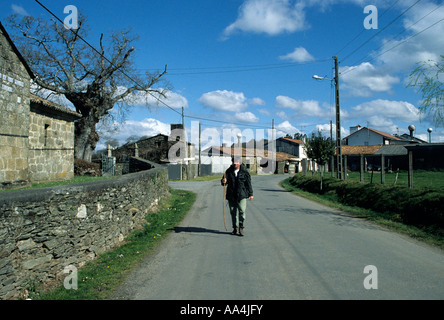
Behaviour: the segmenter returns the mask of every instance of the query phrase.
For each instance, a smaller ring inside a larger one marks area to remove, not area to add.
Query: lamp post
[[[337,168],[337,178],[342,180],[342,146],[341,135],[340,112],[339,88],[339,78],[338,57],[334,56],[333,58],[335,62],[335,75],[334,79],[330,79],[325,77],[321,77],[315,74],[312,78],[316,80],[325,80],[334,81],[335,85],[335,93],[336,115],[336,139],[337,137],[336,146]]]

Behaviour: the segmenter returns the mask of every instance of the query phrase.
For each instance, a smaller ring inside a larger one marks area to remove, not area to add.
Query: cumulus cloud
[[[323,136],[327,138],[331,137],[330,136],[330,124],[317,124],[316,127],[315,131],[317,132],[320,131]],[[341,126],[341,138],[343,138],[349,135],[350,133],[350,131]],[[333,139],[335,139],[336,135],[336,124],[334,123],[332,123],[332,131]]]
[[[260,98],[252,98],[254,99],[249,99],[249,101],[248,101],[250,105],[263,106],[267,103],[266,102]]]
[[[128,137],[132,136],[136,136],[140,137],[145,136],[154,136],[158,134],[170,135],[170,124],[164,123],[156,119],[151,118],[147,118],[140,121],[129,120],[124,122],[123,124],[119,123],[114,123],[114,128],[111,135],[106,132],[106,127],[104,132],[100,132],[103,130],[99,127],[98,129],[102,138],[97,146],[97,150],[105,148],[103,139],[107,139],[111,138],[119,140],[120,145],[124,144]]]
[[[341,82],[341,89],[347,90],[349,95],[356,96],[367,97],[376,92],[387,92],[391,90],[394,85],[400,83],[400,78],[392,76],[383,71],[376,68],[375,66],[368,62],[365,62],[357,66],[340,68],[340,72],[342,73]]]
[[[249,104],[256,105],[264,105],[265,103],[262,99],[258,98],[248,99],[245,97],[244,93],[240,92],[236,92],[225,90],[217,90],[215,91],[207,92],[200,97],[199,100],[204,106],[209,107],[215,110],[221,111],[234,112],[239,112],[243,111],[249,107]]]
[[[235,116],[236,120],[237,120],[250,123],[255,123],[259,121],[259,118],[255,116],[252,112],[238,112],[240,113],[236,113]]]
[[[270,35],[275,35],[287,32],[293,32],[305,29],[307,26],[305,19],[304,5],[302,1],[278,0],[246,0],[239,9],[239,13],[237,19],[224,30],[224,37],[226,38],[237,32],[241,32],[264,33]]]
[[[188,108],[188,100],[183,96],[179,94],[169,90],[165,91],[164,93],[165,97],[155,92],[148,93],[140,91],[139,92],[135,92],[129,95],[124,99],[124,103],[130,106],[157,106],[164,107],[164,103],[173,108],[178,109],[183,108],[181,107]],[[127,89],[124,87],[120,87],[117,93],[118,94],[123,92]],[[164,89],[158,88],[159,92]],[[163,103],[159,103],[160,99]]]
[[[412,67],[418,62],[430,60],[438,60],[442,52],[442,44],[436,39],[440,39],[444,33],[444,23],[439,23],[431,27],[432,25],[441,20],[444,15],[444,7],[439,7],[433,2],[426,1],[415,6],[414,10],[410,10],[403,20],[403,26],[406,31],[401,38],[390,39],[384,39],[381,47],[375,54],[379,54],[378,61],[394,71],[411,71]]]
[[[325,115],[325,111],[321,108],[318,101],[312,100],[296,100],[286,96],[276,96],[276,107],[281,108],[285,108],[293,110],[299,115],[297,116],[302,116],[321,117]]]
[[[29,16],[28,12],[23,7],[19,5],[13,4],[11,4],[11,8],[15,15],[16,14],[24,16]]]
[[[376,124],[376,119],[380,118],[384,119],[395,120],[399,120],[407,122],[418,122],[420,119],[420,113],[417,107],[408,102],[402,101],[394,101],[379,99],[363,103],[356,106],[351,109],[350,116],[352,118],[361,118],[373,120]]]
[[[277,136],[284,136],[287,134],[293,135],[296,133],[302,133],[301,131],[292,125],[291,124],[288,120],[276,125],[276,132]]]
[[[289,60],[293,62],[307,62],[312,61],[315,59],[314,58],[305,48],[301,47],[297,47],[294,51],[285,55],[278,57],[282,60]]]

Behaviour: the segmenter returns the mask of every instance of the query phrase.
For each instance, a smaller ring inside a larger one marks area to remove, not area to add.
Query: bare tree
[[[17,15],[8,16],[9,26],[15,31],[12,35],[16,44],[36,75],[35,82],[41,95],[43,91],[62,95],[71,102],[83,117],[75,123],[75,157],[89,162],[99,139],[96,126],[99,122],[111,116],[110,110],[116,105],[124,108],[126,100],[132,95],[143,94],[165,97],[166,85],[161,88],[153,88],[159,85],[167,71],[158,71],[153,74],[147,72],[144,76],[139,76],[134,67],[133,57],[134,47],[130,44],[137,39],[128,29],[113,33],[107,42],[101,34],[97,52],[82,40],[87,38],[88,30],[85,16],[79,16],[78,29],[74,30],[67,29],[61,24],[54,20],[48,21],[28,16],[19,19]],[[124,113],[125,109],[119,109]]]

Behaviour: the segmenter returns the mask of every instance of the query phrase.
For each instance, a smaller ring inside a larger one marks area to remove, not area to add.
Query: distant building
[[[344,138],[344,145],[355,146],[385,145],[402,142],[402,139],[393,135],[384,132],[369,128],[365,127],[364,126],[361,130],[360,125],[356,127],[352,127],[350,131],[351,133],[350,135]]]
[[[122,162],[125,156],[134,156],[160,164],[182,163],[193,157],[194,159],[195,151],[195,145],[191,143],[183,141],[180,136],[176,137],[161,134],[158,135],[139,140],[139,141],[123,145],[112,152],[113,156],[115,156],[118,162]],[[177,129],[181,129],[183,125],[171,124],[171,130]],[[171,150],[176,150],[175,154],[170,154]]]
[[[278,173],[284,173],[288,172],[289,166],[291,164],[299,163],[299,159],[293,155],[282,152],[277,152],[273,153],[268,150],[262,150],[247,148],[240,148],[224,147],[212,146],[202,152],[204,157],[208,157],[212,159],[213,163],[219,163],[223,165],[223,167],[217,166],[222,174],[231,164],[231,157],[233,156],[242,154],[242,161],[248,170],[253,173],[263,174]],[[276,165],[273,173],[269,171],[273,167],[269,161],[273,161],[274,160]]]

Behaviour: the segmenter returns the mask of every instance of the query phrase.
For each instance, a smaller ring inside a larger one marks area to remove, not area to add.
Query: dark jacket
[[[235,174],[235,170],[233,165],[225,171],[225,175],[227,182],[226,199],[230,201],[239,201],[243,199],[248,198],[253,195],[253,190],[251,182],[251,178],[249,173],[243,164],[242,164],[236,178]]]

